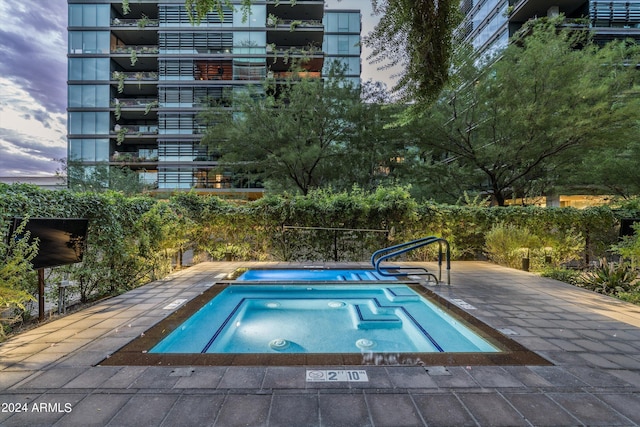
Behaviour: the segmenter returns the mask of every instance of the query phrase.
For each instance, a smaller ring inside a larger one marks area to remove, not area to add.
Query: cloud
[[[11,84],[8,79],[0,77],[0,85],[3,89],[0,101],[0,176],[29,175],[52,175],[60,165],[52,159],[66,157],[66,113],[49,111],[24,89]]]
[[[3,24],[0,30],[0,55],[3,59],[0,63],[0,176],[37,176],[52,175],[61,165],[52,159],[66,157],[66,44],[67,9],[66,0],[20,0],[0,3],[0,18]]]
[[[23,89],[48,111],[56,113],[64,112],[66,108],[66,27],[67,23],[66,0],[49,0],[45,2],[37,0],[20,0],[22,1],[1,2],[0,7],[0,17],[3,23],[0,33],[0,54],[3,59],[0,63],[0,74],[12,84]]]

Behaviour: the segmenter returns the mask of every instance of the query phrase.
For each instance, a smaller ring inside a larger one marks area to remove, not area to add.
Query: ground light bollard
[[[530,255],[529,248],[522,248],[525,255],[522,259],[522,270],[527,272],[529,271],[530,263]],[[526,249],[526,253],[525,251]]]
[[[66,288],[70,286],[71,282],[67,279],[63,279],[60,283],[59,285],[58,292],[58,314],[62,314],[66,313],[66,306],[65,302]]]

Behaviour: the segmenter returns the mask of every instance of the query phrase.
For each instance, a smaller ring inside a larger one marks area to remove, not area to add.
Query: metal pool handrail
[[[392,272],[382,270],[381,263],[386,260],[425,246],[436,243],[439,243],[438,260],[439,272],[437,278],[425,268],[421,267],[393,267],[397,270],[419,270],[425,273],[413,273],[416,274],[425,274],[434,278],[439,282],[441,281],[442,273],[443,243],[445,247],[447,278],[447,285],[450,285],[450,246],[447,240],[434,236],[429,236],[378,250],[373,253],[371,257],[371,263],[379,274],[383,276],[406,276],[410,274],[409,272],[390,273]]]

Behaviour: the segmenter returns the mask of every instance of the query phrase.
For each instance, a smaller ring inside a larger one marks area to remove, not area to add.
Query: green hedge
[[[621,217],[638,216],[638,202],[630,203],[620,209],[597,207],[587,209],[519,207],[492,208],[438,205],[430,203],[419,204],[411,197],[407,188],[381,188],[372,193],[356,189],[346,192],[315,191],[306,196],[291,195],[269,196],[254,202],[235,202],[188,193],[176,194],[168,200],[157,200],[147,196],[129,197],[113,192],[95,194],[44,190],[28,185],[0,185],[0,217],[5,230],[10,217],[83,217],[89,219],[89,238],[84,263],[53,269],[53,279],[66,273],[77,282],[84,301],[99,296],[119,293],[166,274],[184,251],[193,250],[197,259],[221,259],[323,261],[366,261],[372,252],[382,247],[430,235],[440,236],[450,241],[454,259],[477,259],[485,256],[485,237],[496,224],[513,224],[539,236],[555,233],[579,233],[584,240],[586,250],[582,257],[585,262],[603,257],[617,240],[617,228]],[[409,254],[406,259],[425,260],[434,257],[433,248]],[[385,230],[384,233],[366,230]]]

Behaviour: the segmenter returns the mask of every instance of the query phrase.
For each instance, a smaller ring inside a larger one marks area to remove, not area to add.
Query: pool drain
[[[272,301],[266,303],[266,307],[271,308],[277,308],[281,306],[282,305],[278,302]]]
[[[346,305],[344,302],[340,301],[331,301],[327,303],[330,308],[340,308],[345,306]]]
[[[279,338],[281,339],[275,339],[270,342],[269,345],[272,349],[277,350],[283,350],[289,347],[289,343],[287,340],[283,339]]]
[[[369,349],[375,346],[375,342],[371,340],[367,339],[360,339],[356,341],[356,346],[362,349]]]

